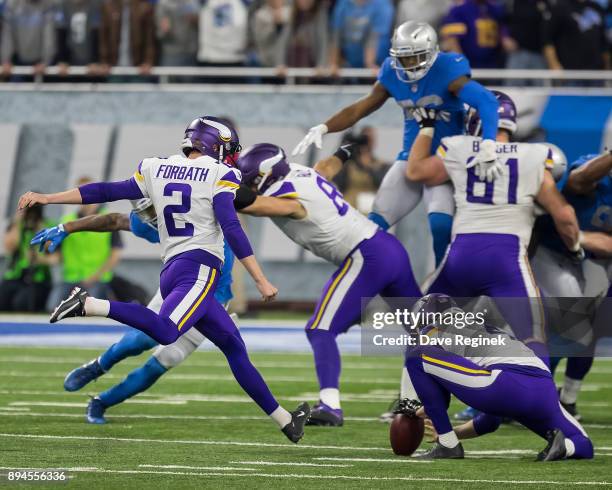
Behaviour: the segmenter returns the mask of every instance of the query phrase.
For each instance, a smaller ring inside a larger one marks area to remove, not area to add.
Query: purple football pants
[[[174,257],[165,265],[160,277],[160,289],[164,301],[158,314],[142,305],[111,301],[109,317],[142,331],[161,344],[166,345],[174,342],[181,335],[193,327],[197,329],[223,352],[236,379],[245,392],[259,405],[266,414],[272,413],[279,405],[259,373],[249,359],[246,347],[236,326],[224,308],[214,297],[215,287],[219,273],[219,265],[210,254],[200,250],[182,253]]]
[[[407,308],[422,295],[413,274],[408,254],[401,243],[392,234],[379,230],[372,238],[362,241],[347,257],[327,282],[313,314],[306,326],[307,337],[312,347],[320,388],[338,388],[341,368],[340,355],[336,340],[337,335],[344,333],[352,326],[360,322],[364,303],[378,295],[389,298],[406,299]]]
[[[593,458],[593,446],[586,433],[579,423],[560,406],[556,389],[551,374],[536,367],[502,364],[484,368],[463,357],[448,352],[439,347],[422,346],[408,351],[405,364],[415,389],[438,434],[448,433],[453,429],[447,413],[451,394],[469,406],[483,412],[474,422],[476,431],[479,435],[494,431],[499,425],[499,417],[510,417],[542,437],[550,430],[558,429],[575,444],[575,453],[572,458]]]
[[[452,242],[441,265],[431,278],[427,293],[442,293],[456,298],[486,295],[496,299],[496,304],[513,331],[514,335],[528,346],[544,361],[548,363],[548,355],[545,343],[543,309],[540,299],[540,294],[531,271],[526,252],[517,236],[506,234],[473,233],[457,235]]]

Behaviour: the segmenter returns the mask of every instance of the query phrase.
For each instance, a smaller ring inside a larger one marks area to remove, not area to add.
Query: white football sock
[[[438,437],[438,441],[441,445],[446,447],[448,448],[452,448],[456,447],[459,443],[459,441],[454,431],[450,431],[450,432],[443,434],[439,435]]]
[[[575,454],[575,446],[573,442],[568,438],[566,438],[565,441],[566,454],[566,458],[569,458]]]
[[[333,409],[341,409],[340,400],[340,394],[338,389],[334,388],[326,388],[321,390],[320,391],[320,401],[328,406]]]
[[[279,405],[269,416],[274,420],[281,429],[285,427],[287,424],[291,423],[292,418],[290,413],[285,409]]]
[[[563,403],[567,404],[571,404],[576,403],[577,397],[582,385],[582,380],[578,380],[565,376],[564,383],[560,393],[560,399]]]
[[[408,398],[413,400],[417,400],[419,399],[415,389],[412,383],[406,367],[403,367],[402,372],[400,390],[400,399]]]
[[[98,316],[107,317],[109,313],[110,307],[110,301],[106,300],[99,299],[88,296],[85,300],[85,312],[86,316]]]

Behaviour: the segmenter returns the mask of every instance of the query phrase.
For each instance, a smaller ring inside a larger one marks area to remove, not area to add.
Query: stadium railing
[[[276,68],[247,67],[166,67],[152,67],[149,74],[143,76],[137,67],[113,67],[108,74],[112,77],[120,77],[126,81],[142,81],[144,76],[147,81],[163,84],[170,84],[177,82],[191,81],[196,78],[206,84],[206,79],[218,83],[220,78],[225,83],[261,83],[272,82],[276,84],[282,81],[287,85],[302,83],[307,80],[333,84],[370,84],[377,74],[371,69],[342,69],[337,76],[321,75],[321,71],[311,68],[287,68],[281,76]],[[556,70],[537,70],[475,69],[472,74],[474,78],[484,81],[497,82],[501,80],[512,85],[531,85],[535,82],[543,86],[567,85],[608,86],[612,86],[612,71]],[[12,74],[18,77],[22,76],[33,77],[34,82],[40,83],[61,81],[62,76],[57,66],[48,67],[45,72],[52,80],[34,72],[33,68],[28,66],[13,67]],[[73,80],[93,76],[85,66],[71,66],[66,74]],[[117,81],[110,78],[110,82]]]

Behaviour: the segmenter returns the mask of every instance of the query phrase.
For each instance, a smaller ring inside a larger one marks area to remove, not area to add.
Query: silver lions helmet
[[[393,35],[390,52],[392,59],[392,66],[395,70],[400,80],[407,83],[418,81],[424,77],[434,63],[439,53],[438,38],[435,30],[427,23],[412,21],[407,21],[396,28]]]
[[[555,182],[559,182],[564,175],[566,171],[568,163],[567,158],[563,151],[557,145],[547,142],[543,144],[550,149],[552,153],[552,167],[551,171]]]

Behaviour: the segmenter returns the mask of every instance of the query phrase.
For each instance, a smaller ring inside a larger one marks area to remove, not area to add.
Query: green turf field
[[[462,461],[418,462],[392,455],[388,441],[388,426],[376,421],[398,388],[399,364],[398,359],[345,356],[342,377],[343,405],[347,419],[343,428],[309,428],[301,444],[293,446],[241,391],[233,379],[221,354],[199,352],[156,384],[150,391],[107,412],[109,423],[104,426],[87,425],[83,417],[87,396],[111,386],[147,357],[127,359],[106,376],[75,395],[62,391],[63,376],[73,367],[95,356],[98,350],[61,348],[0,348],[0,446],[1,483],[6,483],[7,468],[66,468],[72,478],[67,485],[76,488],[314,488],[477,488],[508,487],[521,483],[521,487],[562,488],[571,483],[589,486],[612,486],[612,362],[597,361],[579,401],[585,425],[597,448],[594,461],[533,462],[536,452],[544,447],[544,441],[518,426],[503,426],[496,434],[464,442],[467,458]],[[292,410],[299,400],[316,401],[316,383],[310,354],[254,354],[252,358],[284,405]]]

